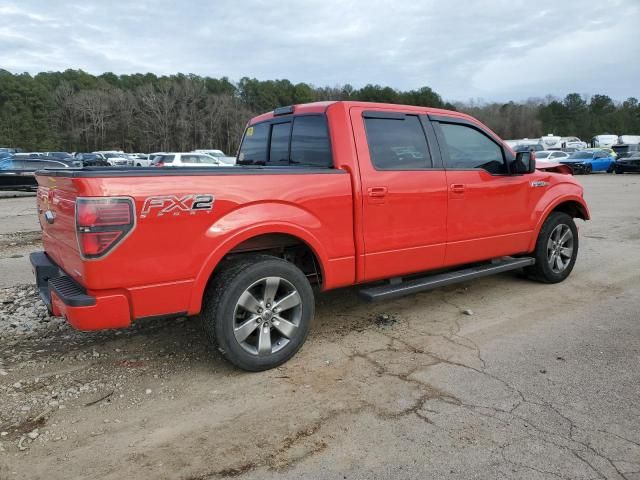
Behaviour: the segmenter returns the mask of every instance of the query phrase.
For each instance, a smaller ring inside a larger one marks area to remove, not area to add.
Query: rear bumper
[[[30,255],[30,259],[40,295],[50,314],[65,317],[74,328],[81,330],[95,330],[127,327],[131,325],[131,313],[128,297],[121,293],[108,293],[97,295],[91,295],[80,285],[69,276],[44,252],[35,252]]]

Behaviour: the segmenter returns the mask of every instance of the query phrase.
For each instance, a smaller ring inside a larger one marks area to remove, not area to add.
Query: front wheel
[[[590,164],[586,164],[584,168],[584,173],[587,174],[591,174],[592,172],[592,165]]]
[[[536,279],[545,283],[558,283],[566,279],[573,269],[577,256],[579,243],[577,227],[572,217],[562,212],[552,212],[544,223],[541,229],[536,243],[535,256],[536,263],[526,269],[526,273]]]
[[[219,350],[226,359],[241,369],[252,371],[261,371],[276,367],[290,359],[301,347],[306,339],[314,312],[314,298],[311,286],[303,272],[294,265],[277,257],[265,255],[254,255],[228,262],[212,279],[205,299],[201,316],[204,328],[210,343]]]

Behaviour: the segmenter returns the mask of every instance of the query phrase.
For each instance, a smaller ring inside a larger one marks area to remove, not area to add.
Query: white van
[[[605,147],[609,148],[617,143],[618,143],[618,135],[605,134],[595,136],[591,139],[591,143],[592,147]]]
[[[562,137],[551,134],[541,137],[538,142],[545,150],[556,149],[562,149]]]

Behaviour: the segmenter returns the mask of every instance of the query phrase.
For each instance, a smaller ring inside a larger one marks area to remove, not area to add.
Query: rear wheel
[[[547,283],[558,283],[567,278],[573,269],[577,256],[579,243],[577,228],[572,217],[562,212],[552,212],[544,223],[540,231],[536,244],[535,254],[536,264],[526,269],[526,273],[538,280]]]
[[[606,173],[613,173],[615,169],[615,164],[611,163],[607,169]]]
[[[213,278],[206,295],[201,316],[208,339],[222,354],[225,358],[238,367],[250,371],[260,371],[276,367],[287,361],[299,350],[306,339],[314,312],[314,300],[312,288],[304,273],[294,265],[279,258],[266,255],[254,255],[227,263]]]

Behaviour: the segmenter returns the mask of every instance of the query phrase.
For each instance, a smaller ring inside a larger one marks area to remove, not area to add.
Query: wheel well
[[[568,201],[561,203],[554,208],[553,211],[563,212],[569,215],[573,218],[579,218],[585,220],[589,219],[587,212],[583,206],[579,202],[573,201]]]
[[[214,271],[213,274],[218,270],[219,266],[227,260],[237,258],[242,255],[246,255],[259,252],[275,256],[283,259],[296,265],[307,277],[311,283],[320,286],[322,285],[322,272],[321,265],[317,256],[307,243],[292,235],[277,233],[272,233],[256,236],[244,241],[228,252]]]

